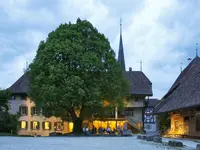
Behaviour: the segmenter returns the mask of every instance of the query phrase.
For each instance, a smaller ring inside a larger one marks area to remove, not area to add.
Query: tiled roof
[[[148,102],[147,108],[148,107],[155,107],[159,102],[159,100],[157,99],[151,98],[153,99],[149,99]]]
[[[151,96],[153,95],[152,90],[152,84],[151,82],[146,76],[143,72],[139,71],[127,71],[125,72],[125,76],[130,82],[130,93],[133,95],[142,95]]]
[[[11,90],[12,94],[26,94],[27,93],[29,89],[29,84],[28,86],[29,82],[28,77],[26,74],[23,74],[9,89]]]
[[[130,82],[131,90],[130,88],[130,93],[133,95],[142,95],[151,96],[152,94],[152,84],[148,78],[147,78],[143,72],[139,71],[127,71],[126,73],[125,71],[125,76]],[[28,76],[25,74],[24,73],[10,88],[11,92],[14,94],[20,94],[27,93],[29,89],[29,83]]]
[[[168,112],[176,110],[183,109],[191,107],[196,107],[200,106],[200,59],[199,57],[195,57],[190,63],[181,73],[176,80],[170,89],[163,98],[160,102],[155,108],[155,113],[161,113]]]

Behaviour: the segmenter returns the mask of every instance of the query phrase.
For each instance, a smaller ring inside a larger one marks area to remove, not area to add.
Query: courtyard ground
[[[158,144],[141,140],[136,139],[136,136],[132,137],[0,137],[0,150],[106,150],[131,150],[135,149],[136,150],[165,150],[174,149],[176,148],[171,148],[167,146],[164,146],[164,144]],[[184,145],[186,142],[186,146],[181,149],[188,150],[195,150],[197,143],[189,140],[184,140]],[[164,142],[168,142],[169,139],[163,139]]]

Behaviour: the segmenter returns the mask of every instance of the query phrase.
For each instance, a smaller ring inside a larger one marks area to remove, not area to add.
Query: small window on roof
[[[14,99],[16,98],[13,94],[12,99],[12,100],[16,100]]]

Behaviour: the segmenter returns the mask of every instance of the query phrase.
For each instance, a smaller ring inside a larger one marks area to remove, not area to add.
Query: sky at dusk
[[[89,20],[95,27],[109,39],[112,47],[115,51],[117,57],[119,46],[119,32],[120,18],[122,18],[124,51],[125,55],[126,69],[130,67],[136,71],[140,69],[140,62],[142,59],[143,65],[143,71],[153,84],[153,89],[154,97],[159,98],[163,97],[179,74],[182,62],[183,70],[188,64],[188,58],[194,58],[196,54],[196,43],[200,43],[200,0],[195,0],[191,1],[185,0],[102,0],[1,0],[0,5],[0,88],[6,88],[12,85],[22,74],[27,62],[32,62],[37,50],[39,42],[46,39],[48,33],[54,30],[62,23],[70,22],[75,22],[78,17]]]

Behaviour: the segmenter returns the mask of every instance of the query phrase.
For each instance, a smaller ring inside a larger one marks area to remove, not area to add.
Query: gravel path
[[[134,137],[0,137],[0,150],[134,150],[132,149],[139,150],[164,150],[173,149],[163,144],[158,144],[141,140],[136,139],[135,135]],[[185,150],[194,150],[194,145],[195,147],[197,146],[193,143],[188,141],[187,143],[187,147],[182,148]],[[167,142],[168,139],[164,139],[164,142]]]

